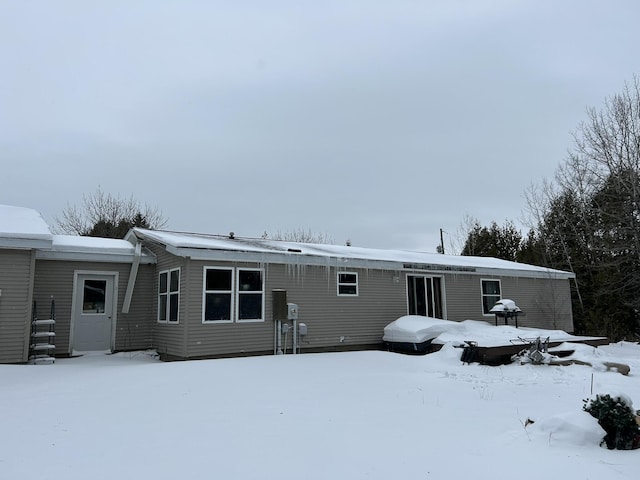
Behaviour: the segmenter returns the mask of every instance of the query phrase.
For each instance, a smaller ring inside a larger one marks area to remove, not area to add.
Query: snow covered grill
[[[495,325],[498,326],[498,318],[504,318],[504,324],[507,325],[509,317],[515,319],[515,327],[518,328],[518,316],[524,315],[524,313],[516,304],[513,300],[507,299],[502,299],[495,303],[495,305],[488,312],[495,314]]]

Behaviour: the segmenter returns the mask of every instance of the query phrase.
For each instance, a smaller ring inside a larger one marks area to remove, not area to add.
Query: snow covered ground
[[[439,352],[425,356],[410,356],[378,351],[277,356],[164,363],[145,353],[107,355],[95,354],[40,366],[0,365],[0,478],[5,479],[221,479],[462,479],[540,478],[595,479],[637,478],[640,467],[640,451],[610,451],[597,445],[604,434],[594,419],[582,411],[583,401],[593,393],[624,393],[636,402],[634,408],[640,408],[640,345],[621,343],[598,348],[580,347],[580,358],[594,361],[595,368],[585,366],[511,365],[496,367],[460,363],[460,350],[448,344]],[[604,359],[630,364],[631,374],[626,376],[597,367]],[[525,426],[528,418],[536,423]]]

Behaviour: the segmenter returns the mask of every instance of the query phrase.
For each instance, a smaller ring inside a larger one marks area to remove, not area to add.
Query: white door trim
[[[112,317],[111,324],[110,349],[112,352],[115,347],[115,339],[117,319],[118,289],[119,272],[109,271],[79,270],[75,270],[74,273],[71,310],[71,320],[70,325],[68,354],[72,355],[74,348],[73,349],[74,340],[77,302],[78,280],[81,275],[86,275],[109,276],[113,278]]]

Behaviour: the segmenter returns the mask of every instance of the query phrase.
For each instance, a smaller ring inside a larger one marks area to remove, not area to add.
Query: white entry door
[[[96,274],[78,274],[76,279],[74,331],[73,350],[78,351],[87,351],[110,350],[113,327],[114,279],[114,275]]]

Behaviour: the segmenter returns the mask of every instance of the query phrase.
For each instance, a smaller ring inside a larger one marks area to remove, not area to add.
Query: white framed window
[[[160,323],[179,323],[179,301],[180,279],[180,268],[177,268],[159,272],[158,285],[158,317],[157,321]]]
[[[358,296],[358,272],[337,272],[337,296]]]
[[[491,315],[490,310],[495,304],[495,303],[501,299],[501,284],[500,280],[494,279],[481,279],[481,295],[482,303],[483,315]]]
[[[205,267],[203,283],[204,288],[203,309],[203,323],[214,322],[233,322],[234,300],[233,290],[234,280],[234,268],[213,268]]]
[[[236,318],[237,322],[264,321],[264,292],[263,271],[260,269],[237,268],[237,286],[236,291],[237,307]]]
[[[264,322],[264,273],[263,269],[219,267],[204,267],[203,282],[203,323]]]

